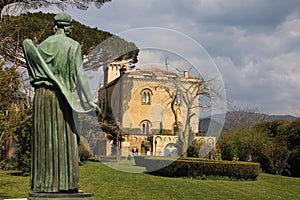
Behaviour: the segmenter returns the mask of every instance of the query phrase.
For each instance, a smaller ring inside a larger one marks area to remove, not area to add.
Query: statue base
[[[30,193],[29,196],[28,200],[95,200],[95,199],[92,194],[80,192],[78,193],[43,193],[33,192],[35,193]]]

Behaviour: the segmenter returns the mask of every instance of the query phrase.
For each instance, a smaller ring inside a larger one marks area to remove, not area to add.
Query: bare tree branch
[[[48,8],[46,7],[54,6],[63,11],[65,11],[68,5],[69,6],[82,10],[87,10],[91,3],[95,3],[94,4],[97,8],[101,8],[105,2],[111,2],[111,0],[2,0],[0,3],[0,10],[2,15],[2,13],[3,8],[8,6],[14,4],[18,7],[22,7],[25,9],[31,9],[29,8],[37,9],[43,7]]]

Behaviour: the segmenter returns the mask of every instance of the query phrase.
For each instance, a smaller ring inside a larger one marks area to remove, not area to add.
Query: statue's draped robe
[[[35,89],[35,93],[33,107],[33,122],[32,145],[32,160],[31,189],[40,192],[58,192],[78,189],[79,185],[79,164],[78,147],[79,139],[74,120],[77,112],[89,112],[82,105],[78,98],[79,88],[77,85],[78,79],[82,73],[82,57],[79,43],[67,37],[63,34],[58,34],[49,37],[36,48],[32,41],[27,39],[23,43],[24,52],[31,83]]]

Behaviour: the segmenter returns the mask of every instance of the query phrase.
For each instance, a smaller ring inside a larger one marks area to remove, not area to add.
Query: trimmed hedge
[[[135,157],[136,166],[137,165],[146,167],[146,173],[154,175],[170,177],[195,177],[204,176],[227,177],[237,179],[251,180],[255,180],[259,174],[260,170],[260,166],[259,163],[248,162],[228,161],[220,161],[204,159],[194,158],[179,158],[178,160],[174,160],[165,158],[145,157]]]

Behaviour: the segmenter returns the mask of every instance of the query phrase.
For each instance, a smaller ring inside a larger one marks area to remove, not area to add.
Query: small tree
[[[0,105],[1,109],[0,126],[0,146],[2,155],[1,156],[2,159],[11,159],[12,155],[17,164],[17,168],[24,174],[28,174],[30,170],[30,162],[31,140],[31,128],[32,112],[30,104],[28,104],[27,97],[26,93],[23,93],[19,78],[20,74],[16,71],[16,67],[7,67],[5,68],[2,64],[0,74],[0,83],[2,86],[0,90]],[[12,147],[13,145],[16,149],[16,152]],[[10,154],[13,149],[13,155]]]
[[[183,77],[178,75],[172,80],[165,81],[160,87],[167,95],[166,99],[167,103],[170,107],[174,117],[174,124],[178,138],[178,154],[184,157],[188,156],[187,155],[187,151],[192,142],[194,138],[194,131],[198,132],[198,130],[192,130],[192,125],[191,125],[193,118],[197,118],[197,122],[198,124],[199,109],[204,107],[204,105],[201,106],[200,101],[200,97],[206,97],[211,99],[212,97],[213,88],[210,88],[212,80],[209,80],[202,77],[189,77],[187,71],[184,71],[185,75]],[[183,120],[181,123],[179,118]],[[180,125],[183,124],[183,127]]]
[[[249,161],[247,160],[259,161],[263,154],[263,149],[267,139],[266,135],[257,131],[252,128],[257,124],[262,123],[265,119],[265,115],[259,114],[256,110],[242,109],[236,109],[231,111],[226,114],[226,120],[224,129],[222,133],[218,142],[221,153],[222,159],[227,160],[236,160]]]
[[[61,11],[66,10],[67,6],[71,6],[78,9],[82,10],[86,10],[93,2],[97,8],[101,8],[104,3],[112,1],[110,0],[82,0],[84,1],[76,0],[58,0],[60,1],[46,0],[2,0],[0,3],[0,11],[1,15],[0,24],[0,52],[2,56],[8,59],[18,65],[24,65],[24,59],[23,52],[21,48],[21,43],[26,38],[22,38],[22,35],[24,35],[24,31],[20,31],[21,27],[16,27],[14,21],[17,17],[10,17],[16,15],[31,8],[37,9],[43,7],[57,6]],[[45,30],[49,29],[49,24],[42,24],[46,29],[42,29],[39,27],[38,31],[34,31],[38,34],[33,34],[35,39],[38,39],[44,34]],[[35,24],[31,25],[30,29],[36,29]],[[52,25],[50,25],[50,30],[52,30]]]
[[[9,138],[13,136],[14,127],[14,123],[17,121],[16,119],[18,115],[17,114],[15,109],[12,109],[18,105],[17,103],[16,92],[18,91],[20,84],[18,77],[18,74],[15,67],[10,68],[6,67],[4,67],[4,62],[1,63],[0,78],[0,83],[1,87],[0,92],[0,142],[1,152],[6,154],[2,155],[2,158],[7,156],[8,150],[6,147],[7,142]]]
[[[288,141],[288,146],[291,152],[290,155],[288,162],[289,170],[290,174],[289,175],[293,176],[300,177],[300,173],[299,169],[300,163],[300,119],[297,119],[290,123],[290,124],[287,128],[286,132]]]
[[[31,138],[32,118],[32,107],[23,107],[23,109],[18,112],[18,121],[16,125],[16,128],[14,132],[14,138],[17,144],[17,150],[16,154],[18,166],[18,168],[24,176],[25,175],[29,175],[31,167]]]
[[[290,124],[290,122],[289,121],[279,120],[274,120],[276,121],[262,123],[256,126],[256,130],[264,134],[268,137],[268,140],[265,144],[263,150],[263,155],[267,158],[269,162],[267,164],[269,165],[267,169],[269,173],[277,174],[281,174],[285,171],[283,170],[288,170],[287,165],[288,167],[288,161],[292,153],[292,149],[289,148],[288,143],[289,143],[288,139],[287,130]]]
[[[122,142],[124,141],[123,134],[124,134],[122,130],[120,129],[118,124],[114,121],[116,120],[102,120],[101,122],[100,120],[100,125],[103,131],[107,134],[107,138],[108,140],[113,142],[113,145],[112,154],[116,154],[117,158],[117,162],[121,160],[121,154],[120,149],[122,149]]]
[[[113,143],[112,154],[117,156],[117,161],[120,161],[121,159],[121,154],[122,154],[120,150],[122,149],[122,142],[124,141],[123,134],[124,136],[124,132],[120,128],[118,123],[114,118],[112,113],[110,109],[105,118],[102,117],[102,114],[99,114],[98,117],[99,123],[101,128],[106,135],[106,137],[110,142],[112,141]]]

